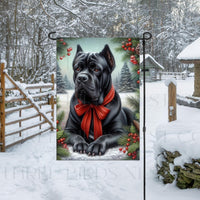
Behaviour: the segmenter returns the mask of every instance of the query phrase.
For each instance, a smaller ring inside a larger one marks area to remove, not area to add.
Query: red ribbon
[[[81,124],[81,128],[85,133],[88,139],[89,136],[89,133],[92,115],[92,111],[93,113],[94,131],[94,139],[95,141],[98,137],[102,136],[102,125],[101,121],[106,118],[106,117],[110,111],[109,109],[105,107],[105,105],[112,101],[115,95],[115,90],[113,86],[113,84],[109,92],[104,99],[103,103],[101,105],[87,104],[83,104],[79,99],[78,102],[80,103],[74,106],[76,112],[78,116],[82,116],[84,114]]]

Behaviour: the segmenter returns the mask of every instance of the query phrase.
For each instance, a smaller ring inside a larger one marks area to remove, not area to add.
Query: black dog
[[[118,139],[125,133],[123,126],[131,125],[133,121],[133,113],[129,110],[125,108],[121,108],[121,101],[118,94],[113,87],[111,78],[111,74],[115,67],[115,61],[108,45],[105,45],[104,49],[99,53],[84,53],[80,45],[78,45],[76,54],[73,63],[74,76],[73,77],[75,85],[75,92],[71,99],[70,106],[70,111],[68,120],[66,124],[65,131],[70,134],[68,144],[73,145],[73,150],[82,153],[86,153],[89,155],[103,155],[108,148],[118,145]]]

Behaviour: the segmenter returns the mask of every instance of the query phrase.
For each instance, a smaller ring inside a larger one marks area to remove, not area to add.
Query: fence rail
[[[5,69],[4,63],[1,63],[0,74],[0,112],[1,117],[0,142],[0,151],[5,152],[6,148],[10,147],[17,144],[22,143],[27,140],[33,137],[41,134],[49,130],[53,131],[55,129],[54,120],[54,106],[56,102],[55,99],[54,74],[51,75],[51,83],[45,83],[41,82],[38,84],[26,84],[15,82]],[[7,142],[6,138],[15,136],[19,134],[16,140],[11,142]],[[29,135],[27,131],[32,129],[34,128],[33,134]],[[18,96],[13,96],[17,92]],[[25,112],[30,114],[24,115]],[[50,114],[50,116],[46,115]],[[45,127],[42,126],[45,125]],[[37,130],[34,129],[37,128]]]

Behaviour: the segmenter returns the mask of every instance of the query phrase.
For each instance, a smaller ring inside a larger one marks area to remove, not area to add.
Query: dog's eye
[[[82,69],[79,67],[75,69],[77,70],[75,71],[80,71]]]
[[[96,72],[99,72],[99,69],[97,68],[92,69]]]

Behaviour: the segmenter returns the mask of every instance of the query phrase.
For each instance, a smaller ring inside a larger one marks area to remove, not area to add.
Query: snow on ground
[[[158,152],[160,146],[165,147],[172,147],[174,150],[177,149],[184,153],[189,153],[185,156],[177,159],[177,164],[183,162],[187,157],[188,159],[188,154],[195,153],[198,157],[199,147],[194,148],[193,144],[196,140],[198,136],[200,128],[200,122],[199,118],[200,114],[200,109],[193,108],[177,105],[177,121],[168,123],[168,98],[167,94],[169,89],[165,85],[164,81],[160,82],[147,83],[147,108],[146,117],[147,125],[146,140],[147,145],[146,149],[147,167],[146,174],[147,172],[147,200],[155,200],[159,199],[166,200],[173,199],[180,200],[195,200],[199,199],[200,192],[196,189],[186,190],[181,190],[176,187],[175,188],[175,184],[164,185],[157,179],[156,172],[156,163],[155,159]],[[191,96],[193,92],[193,78],[189,78],[185,80],[177,80],[177,93],[180,95],[187,95]],[[179,137],[178,133],[183,134],[184,137]],[[173,133],[177,133],[175,136],[176,137],[172,136]],[[183,142],[183,145],[180,143]],[[186,145],[184,149],[184,145]]]
[[[69,199],[74,200],[86,200],[90,199],[95,200],[116,200],[133,199],[142,200],[143,192],[142,161],[64,161],[56,161],[56,132],[47,132],[20,145],[11,148],[5,153],[0,153],[0,199],[7,200],[15,199],[42,200],[52,200],[56,199],[61,200]],[[198,200],[200,193],[198,189],[182,190],[175,187],[174,184],[168,185],[164,185],[156,179],[155,166],[155,157],[154,148],[157,141],[155,135],[157,127],[161,124],[167,124],[167,88],[163,82],[147,83],[147,110],[146,121],[147,130],[146,134],[147,152],[146,156],[147,160],[147,181],[146,183],[147,187],[146,200],[167,200],[171,199],[182,200]],[[184,81],[177,81],[178,93],[181,95],[186,94],[191,95],[193,91],[192,79],[187,79]],[[189,123],[190,116],[185,114],[191,113],[197,115],[200,110],[182,106],[178,106],[178,120],[185,120],[185,116]],[[163,130],[167,127],[163,125]],[[142,156],[142,147],[141,149],[141,158]]]

